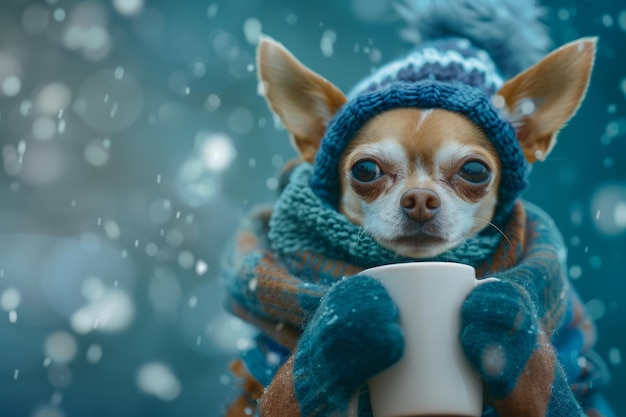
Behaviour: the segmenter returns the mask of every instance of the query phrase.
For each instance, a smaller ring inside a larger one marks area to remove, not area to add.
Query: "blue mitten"
[[[461,342],[466,356],[471,363],[479,372],[498,415],[509,416],[544,416],[548,417],[567,416],[582,416],[582,410],[573,395],[548,337],[542,330],[538,320],[536,307],[524,289],[508,282],[501,281],[486,283],[478,286],[466,299],[462,308]]]
[[[293,374],[296,395],[299,402],[302,417],[325,417],[334,412],[346,410],[353,394],[370,378],[398,361],[403,354],[404,340],[399,324],[399,314],[397,308],[382,285],[373,278],[359,275],[345,279],[333,285],[323,298],[316,313],[307,325],[296,350]]]
[[[493,398],[501,398],[511,392],[533,351],[537,342],[538,327],[535,309],[526,295],[511,283],[501,281],[486,283],[478,286],[468,297],[462,307],[462,319],[461,342],[467,358],[478,369]]]

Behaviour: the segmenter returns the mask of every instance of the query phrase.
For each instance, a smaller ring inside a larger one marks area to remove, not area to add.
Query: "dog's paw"
[[[462,307],[461,343],[466,356],[473,366],[478,370],[490,393],[495,398],[502,398],[511,392],[537,344],[537,337],[539,329],[535,307],[523,289],[508,282],[498,281],[479,285],[467,298]]]
[[[294,378],[297,395],[305,415],[307,410],[315,410],[323,404],[338,410],[345,409],[352,395],[371,377],[392,365],[403,355],[404,340],[399,324],[399,314],[397,308],[382,285],[374,279],[359,275],[342,280],[333,286],[323,298],[316,313],[307,325],[298,345],[294,366]]]

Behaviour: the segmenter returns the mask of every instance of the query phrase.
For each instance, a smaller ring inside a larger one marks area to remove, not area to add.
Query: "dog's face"
[[[401,255],[416,258],[432,257],[460,244],[491,224],[491,220],[496,208],[501,169],[500,159],[493,146],[479,127],[462,115],[441,109],[402,108],[384,112],[369,120],[357,133],[341,156],[339,166],[341,189],[339,210],[385,247]],[[576,111],[585,95],[595,54],[595,39],[582,39],[560,48],[529,69],[505,83],[496,96],[514,127],[526,159],[531,163],[545,159],[554,145],[558,131]],[[263,38],[258,49],[258,67],[263,89],[268,102],[289,132],[302,160],[312,164],[328,123],[339,107],[346,102],[345,96],[333,85],[301,64],[284,47],[269,39]],[[534,111],[528,112],[528,102]]]
[[[359,224],[381,244],[402,255],[419,258],[433,256],[457,245],[483,228],[489,223],[495,209],[500,168],[497,154],[491,143],[477,126],[461,115],[440,109],[424,110],[406,108],[392,110],[370,120],[353,139],[340,160],[341,190],[340,210],[354,223]]]

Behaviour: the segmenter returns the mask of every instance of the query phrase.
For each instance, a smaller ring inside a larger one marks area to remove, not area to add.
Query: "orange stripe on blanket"
[[[547,412],[547,407],[550,401],[554,379],[556,359],[555,353],[546,335],[542,331],[538,337],[539,348],[536,348],[521,374],[513,391],[507,396],[501,399],[494,401],[493,405],[496,411],[499,416],[513,417],[545,416]]]
[[[320,293],[315,289],[308,290],[303,286],[301,281],[288,273],[283,269],[275,265],[270,257],[263,257],[253,271],[257,277],[255,290],[259,299],[266,307],[265,313],[274,318],[296,325],[301,325],[306,318],[305,313],[299,303],[299,296],[308,295],[315,297],[322,297]]]
[[[300,417],[299,403],[296,398],[293,377],[293,368],[294,356],[292,356],[279,370],[264,394],[260,401],[260,417]]]
[[[241,319],[255,326],[283,346],[290,350],[294,350],[297,344],[302,330],[282,322],[278,322],[252,314],[233,299],[227,299],[227,307],[230,312]]]

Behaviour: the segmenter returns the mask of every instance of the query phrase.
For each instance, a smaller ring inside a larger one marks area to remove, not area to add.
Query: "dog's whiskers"
[[[511,250],[515,249],[513,244],[506,234],[505,234],[503,230],[490,221],[477,217],[473,217],[474,219],[482,222],[489,226],[494,228],[499,234],[501,234],[508,244]]]
[[[363,225],[359,225],[359,229],[357,237],[357,242],[356,240],[357,245],[359,244],[362,238],[366,232],[365,230],[365,226]]]

